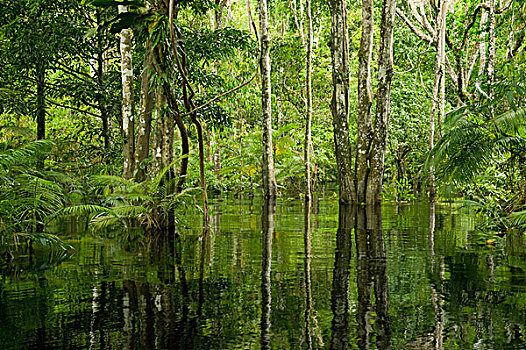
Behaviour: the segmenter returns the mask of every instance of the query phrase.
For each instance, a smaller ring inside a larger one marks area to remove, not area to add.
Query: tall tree
[[[384,0],[382,6],[382,14],[380,26],[380,42],[378,68],[378,85],[376,95],[376,114],[373,125],[371,110],[373,99],[371,84],[371,66],[373,47],[373,29],[374,25],[373,10],[373,0],[362,0],[362,35],[359,54],[357,140],[356,171],[354,179],[351,164],[351,150],[349,141],[348,114],[349,83],[348,60],[347,22],[345,2],[335,1],[330,2],[332,18],[331,48],[333,68],[333,95],[331,105],[333,120],[336,155],[340,184],[340,201],[344,202],[353,201],[370,204],[380,202],[382,198],[383,179],[388,130],[390,115],[390,105],[391,85],[393,74],[393,38],[396,4],[396,0]]]
[[[123,177],[129,179],[133,177],[135,164],[134,159],[134,147],[135,143],[134,130],[134,80],[131,45],[132,33],[130,28],[121,29],[120,36],[121,70],[122,86],[122,123],[123,145]],[[123,5],[118,5],[119,15],[128,12],[128,7]]]
[[[151,44],[147,42],[146,50],[141,77],[140,108],[139,106],[137,129],[137,137],[135,149],[136,154],[135,155],[136,180],[139,182],[145,180],[147,171],[145,161],[149,156],[151,128],[153,107],[153,101],[154,95],[149,82],[152,73],[151,60]]]
[[[358,54],[359,63],[358,84],[358,104],[357,137],[356,170],[357,200],[361,203],[365,202],[365,197],[368,175],[369,171],[368,164],[369,153],[372,140],[372,120],[371,111],[373,100],[373,96],[371,80],[371,66],[373,47],[374,24],[373,11],[373,0],[363,0],[362,5],[362,30],[359,53]]]
[[[345,0],[329,0],[329,6],[331,13],[331,41],[332,75],[333,91],[331,103],[331,111],[333,119],[334,137],[336,159],[339,179],[339,196],[341,202],[348,202],[356,200],[356,193],[352,171],[351,156],[351,148],[349,136],[349,66],[347,8]]]
[[[311,0],[306,0],[307,43],[306,48],[306,109],[305,132],[304,150],[305,172],[306,187],[305,194],[306,198],[310,199],[312,195],[312,181],[311,158],[312,140],[311,129],[313,109],[312,105],[313,101],[312,84],[312,67],[313,45],[313,34],[312,15]]]
[[[446,34],[446,20],[448,9],[448,0],[441,0],[439,4],[439,10],[437,16],[435,33],[437,33],[436,48],[437,49],[434,82],[431,104],[431,108],[429,124],[429,149],[434,148],[435,130],[436,120],[435,116],[437,103],[438,104],[439,116],[438,120],[439,122],[444,120],[445,110],[445,56]],[[430,180],[429,197],[431,202],[435,201],[436,194],[434,174],[433,166],[431,166],[430,173]]]
[[[262,126],[262,150],[263,148],[262,165],[263,185],[265,197],[275,197],[277,193],[277,187],[275,178],[273,153],[272,132],[271,103],[271,82],[270,73],[271,69],[270,62],[270,54],[268,22],[268,9],[266,0],[258,0],[259,10],[260,52],[261,86],[261,94],[262,116],[261,122]]]

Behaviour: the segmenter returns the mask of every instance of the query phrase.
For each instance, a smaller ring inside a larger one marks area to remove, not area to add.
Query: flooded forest
[[[0,0],[0,349],[526,349],[526,2],[519,0]]]

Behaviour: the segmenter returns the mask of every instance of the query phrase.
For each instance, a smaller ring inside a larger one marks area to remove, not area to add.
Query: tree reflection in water
[[[349,274],[351,254],[351,235],[354,224],[354,218],[356,210],[354,206],[341,203],[339,207],[339,220],[337,234],[335,260],[333,274],[333,278],[331,300],[331,306],[333,314],[332,327],[332,334],[330,346],[331,349],[349,349],[349,325],[350,321],[349,310],[349,297],[348,293],[349,283]]]
[[[337,234],[336,253],[333,277],[332,304],[333,315],[331,349],[348,349],[350,340],[349,287],[349,274],[351,255],[351,235],[353,227],[355,231],[357,262],[357,283],[358,303],[356,316],[357,320],[357,341],[360,349],[370,349],[372,342],[372,333],[376,332],[376,349],[391,349],[391,331],[389,315],[389,287],[387,273],[387,261],[382,230],[381,206],[357,207],[340,204],[339,213],[339,224]],[[374,322],[374,330],[371,326],[372,311],[376,314]],[[374,289],[374,307],[371,298],[371,293]]]
[[[274,233],[275,226],[274,219],[274,215],[276,207],[276,202],[275,198],[266,198],[263,206],[262,223],[262,260],[261,283],[261,318],[260,323],[261,335],[260,339],[261,349],[271,349],[270,333],[271,321],[270,323],[271,309],[271,273],[272,251],[272,240]]]

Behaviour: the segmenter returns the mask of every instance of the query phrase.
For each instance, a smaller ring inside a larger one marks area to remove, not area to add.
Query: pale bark
[[[164,113],[166,102],[166,100],[162,91],[162,88],[158,87],[156,93],[155,101],[156,99],[155,116],[154,139],[153,144],[152,167],[152,174],[156,175],[156,174],[160,173],[164,166],[163,161],[163,146],[164,122]]]
[[[351,153],[351,147],[349,137],[349,71],[348,40],[347,9],[345,0],[330,0],[329,5],[331,13],[331,47],[332,69],[332,77],[333,91],[331,103],[331,111],[333,119],[335,150],[339,181],[339,196],[341,202],[350,202],[356,200],[356,193],[354,185],[354,180],[352,176]]]
[[[374,32],[373,27],[374,22],[373,13],[373,0],[362,0],[362,33],[358,57],[359,61],[358,86],[358,108],[357,131],[356,177],[357,195],[357,199],[359,203],[364,203],[368,177],[369,173],[369,166],[368,162],[372,138],[372,122],[371,109],[373,96],[371,84],[371,65],[373,45],[373,36]]]
[[[144,161],[149,157],[151,128],[153,105],[153,93],[150,89],[149,80],[151,76],[151,68],[150,47],[148,47],[141,78],[141,89],[140,104],[138,118],[136,149],[135,159],[136,161],[136,180],[140,182],[145,180],[147,171]]]
[[[305,171],[306,190],[305,195],[307,199],[310,199],[312,195],[311,162],[311,152],[312,144],[311,127],[313,110],[312,105],[313,96],[312,95],[312,72],[313,38],[312,17],[311,0],[306,0],[306,19],[307,35],[306,58],[306,110],[305,133],[304,151]]]
[[[271,90],[270,67],[268,20],[267,0],[259,0],[259,20],[260,42],[261,58],[260,56],[261,81],[262,125],[262,151],[263,149],[262,165],[263,185],[265,197],[275,197],[277,193],[277,189],[274,171],[273,146],[272,139],[271,104]]]
[[[446,21],[448,6],[448,0],[442,0],[440,4],[439,11],[437,15],[437,26],[436,51],[437,49],[433,91],[432,95],[429,128],[429,149],[431,150],[434,146],[436,118],[435,118],[437,104],[439,109],[438,118],[438,124],[439,126],[444,119],[445,113],[445,51]],[[436,194],[434,172],[434,168],[431,164],[430,171],[430,180],[429,197],[431,202],[435,201]]]
[[[224,27],[227,21],[225,21],[224,15],[226,9],[226,19],[228,20],[230,17],[230,11],[231,1],[229,0],[216,0],[216,8],[214,12],[215,24],[215,29],[219,29]]]
[[[371,204],[380,202],[382,198],[383,179],[385,154],[387,147],[388,128],[390,117],[390,105],[391,85],[393,74],[393,39],[394,27],[396,4],[396,0],[384,0],[382,8],[382,15],[380,31],[380,46],[378,70],[378,84],[373,144],[371,149],[372,153],[370,157],[370,172],[366,189],[366,203]]]
[[[480,52],[479,61],[478,81],[480,84],[480,79],[484,74],[486,63],[486,53],[487,53],[485,41],[486,29],[488,18],[488,11],[482,10],[481,18],[480,23],[480,28],[479,41],[478,43]]]
[[[489,7],[488,16],[489,27],[488,30],[488,65],[487,69],[488,77],[488,83],[489,95],[491,99],[493,96],[493,89],[492,85],[494,80],[495,60],[495,44],[496,46],[495,39],[495,0],[489,0],[488,3]]]
[[[129,179],[133,177],[134,171],[134,110],[133,81],[134,80],[131,47],[131,38],[132,36],[131,29],[123,29],[120,34],[121,75],[122,81],[122,123],[123,145],[123,177]],[[124,13],[128,12],[127,6],[119,5],[119,13]]]

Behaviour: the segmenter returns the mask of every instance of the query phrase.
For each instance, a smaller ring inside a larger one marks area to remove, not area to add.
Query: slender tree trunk
[[[101,17],[101,13],[99,9],[97,9],[95,14],[96,18],[97,32],[97,52],[95,57],[97,90],[97,103],[102,123],[102,136],[104,141],[105,159],[107,163],[113,162],[109,154],[111,146],[111,136],[109,124],[110,120],[109,121],[110,116],[108,112],[108,108],[106,104],[104,80],[105,67],[104,48],[102,40],[103,32],[102,34]]]
[[[273,147],[272,138],[271,103],[271,90],[269,44],[268,17],[267,0],[258,0],[259,8],[260,49],[261,49],[260,65],[261,71],[261,91],[262,95],[261,99],[262,107],[262,148],[263,152],[262,161],[262,165],[263,185],[265,197],[275,197],[277,194],[277,188],[274,171]]]
[[[492,99],[493,95],[493,89],[492,85],[494,81],[495,59],[496,51],[495,44],[495,24],[495,0],[489,0],[488,4],[489,6],[488,20],[489,24],[488,46],[488,66],[487,70],[488,74],[488,86],[489,92],[488,94]]]
[[[434,82],[432,94],[429,128],[429,147],[430,151],[434,146],[435,132],[436,120],[435,122],[436,108],[437,104],[439,111],[438,124],[439,124],[444,120],[445,110],[445,50],[446,20],[448,8],[448,0],[442,0],[439,9],[437,16],[436,60]],[[434,169],[433,165],[430,166],[430,173],[429,198],[431,202],[435,201],[436,195]]]
[[[152,72],[151,63],[151,55],[149,52],[151,49],[151,45],[147,45],[148,52],[144,64],[141,80],[141,87],[140,106],[138,118],[138,132],[136,146],[136,152],[135,156],[136,162],[136,180],[139,182],[146,180],[147,171],[145,162],[149,155],[152,116],[153,106],[153,92],[150,91],[150,87],[149,80]]]
[[[97,95],[98,103],[98,108],[101,116],[102,124],[102,136],[104,140],[104,150],[108,155],[111,147],[111,137],[109,127],[109,118],[108,109],[105,102],[104,91],[104,81],[103,77],[104,71],[104,57],[102,49],[99,49],[97,56],[97,81],[98,97]]]
[[[477,81],[480,85],[485,69],[487,53],[485,41],[486,30],[486,26],[488,21],[488,13],[485,9],[481,9],[482,12],[480,22],[480,26],[479,43],[478,41],[480,53],[479,64],[479,68]]]
[[[131,45],[131,29],[123,29],[120,34],[121,73],[122,81],[122,120],[123,142],[123,177],[129,179],[133,177],[134,171],[134,115],[134,105],[133,82],[134,78],[133,71]],[[124,13],[128,12],[127,6],[119,5],[119,13]]]
[[[371,111],[373,96],[371,81],[371,65],[373,45],[373,37],[374,31],[373,26],[374,22],[373,13],[373,4],[372,0],[363,0],[362,5],[362,33],[359,52],[358,56],[359,60],[358,87],[358,109],[357,132],[356,176],[357,197],[358,203],[364,203],[368,177],[369,173],[369,159],[372,140],[372,120]]]
[[[175,100],[175,96],[170,92],[168,84],[164,84],[164,88],[165,94],[168,93],[170,94],[168,100],[169,105],[171,110],[170,116],[174,119],[179,131],[181,138],[181,160],[179,174],[179,178],[176,187],[176,193],[180,193],[182,191],[186,178],[188,170],[188,164],[189,150],[190,150],[188,134],[186,127],[180,113],[177,101]],[[173,140],[172,138],[171,148],[173,153]]]
[[[312,17],[311,0],[306,0],[306,18],[307,36],[306,59],[306,111],[305,134],[304,150],[305,172],[306,187],[305,194],[306,199],[310,200],[312,195],[311,162],[311,156],[312,142],[311,129],[313,108],[312,107],[312,72],[313,38]]]
[[[37,128],[37,139],[41,140],[46,138],[46,116],[45,93],[45,69],[43,64],[39,63],[37,66],[36,76],[37,90],[36,116]]]
[[[330,0],[329,5],[331,13],[331,46],[332,68],[332,77],[333,91],[331,103],[331,111],[333,119],[335,150],[338,171],[339,183],[339,193],[340,201],[345,203],[355,201],[356,196],[352,171],[351,158],[351,147],[349,137],[349,65],[348,40],[347,9],[345,0]]]
[[[164,122],[166,99],[161,88],[158,87],[156,91],[156,96],[155,119],[154,134],[152,162],[152,173],[156,175],[162,171],[163,167],[162,157],[163,153],[163,146]]]
[[[378,72],[378,83],[375,124],[372,152],[370,159],[370,173],[368,177],[368,182],[366,190],[366,204],[372,204],[381,202],[382,197],[384,162],[387,145],[388,128],[390,117],[390,105],[391,85],[393,74],[393,38],[396,4],[396,0],[384,0],[382,8],[382,15],[380,31],[380,46]]]

